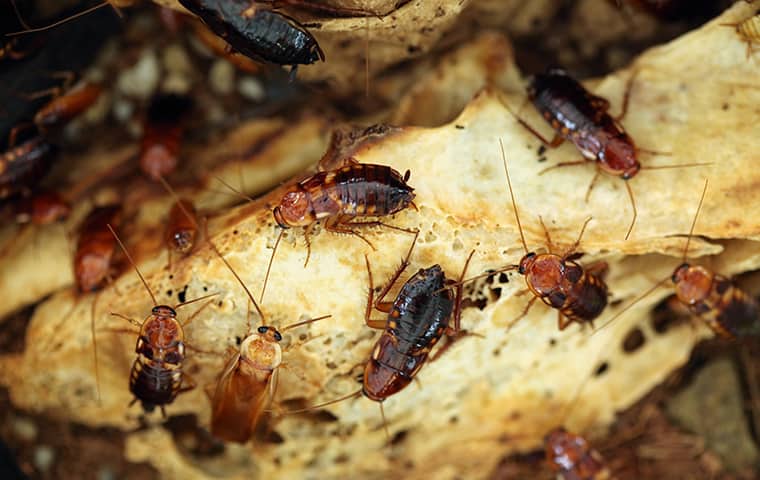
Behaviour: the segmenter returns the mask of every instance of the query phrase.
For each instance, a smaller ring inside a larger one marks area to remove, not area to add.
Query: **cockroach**
[[[389,225],[379,221],[369,221],[355,222],[354,218],[381,217],[392,215],[414,204],[414,189],[406,183],[411,175],[409,170],[402,176],[394,169],[386,165],[362,164],[351,158],[346,165],[337,169],[320,172],[296,184],[287,191],[273,210],[273,216],[281,230],[272,252],[261,295],[262,300],[276,250],[285,229],[296,227],[305,227],[304,234],[307,247],[306,266],[309,260],[311,251],[310,240],[311,231],[319,221],[323,221],[324,229],[330,232],[346,234],[357,236],[374,249],[373,245],[359,232],[352,227],[365,226],[382,226],[411,233],[414,231]]]
[[[247,0],[180,0],[180,4],[200,18],[213,32],[227,41],[233,49],[258,62],[291,66],[291,77],[295,76],[298,65],[308,65],[325,59],[324,54],[315,38],[296,20],[282,13],[261,6]]]
[[[760,10],[757,10],[754,15],[738,22],[721,24],[721,25],[734,28],[737,34],[743,42],[745,42],[747,46],[746,51],[746,57],[749,59],[754,50],[752,46],[756,43],[760,44]]]
[[[520,316],[510,326],[510,327],[527,314],[537,298],[548,306],[558,310],[558,329],[563,330],[573,322],[583,325],[587,323],[593,327],[593,322],[604,310],[607,304],[608,290],[602,277],[608,268],[606,262],[597,262],[585,268],[575,261],[581,256],[576,251],[591,217],[585,221],[577,239],[568,251],[561,256],[550,252],[553,246],[548,230],[541,219],[541,223],[545,233],[550,253],[538,254],[528,250],[521,224],[518,210],[510,179],[503,143],[500,138],[501,152],[508,186],[515,216],[525,254],[518,265],[512,265],[496,271],[517,270],[524,277],[529,290],[533,295]]]
[[[277,387],[278,379],[278,370],[282,365],[283,351],[279,343],[282,339],[282,332],[330,317],[328,315],[291,324],[279,330],[272,326],[263,325],[251,331],[249,314],[248,323],[248,333],[238,349],[228,360],[218,382],[212,398],[212,408],[211,431],[214,436],[226,441],[245,443],[251,438],[262,415],[271,403]]]
[[[45,225],[57,222],[66,218],[70,215],[71,208],[69,204],[58,192],[54,191],[42,190],[20,200],[17,206],[15,215],[17,223],[22,224],[30,223],[36,225]]]
[[[56,147],[37,132],[33,134],[19,143],[18,134],[20,127],[15,127],[9,136],[8,147],[2,154],[0,158],[0,199],[6,198],[12,195],[29,191],[47,172],[57,151]]]
[[[149,294],[154,305],[149,316],[142,322],[117,313],[111,314],[129,322],[140,329],[134,350],[137,355],[130,372],[129,388],[134,397],[130,406],[139,401],[147,414],[159,407],[164,418],[166,417],[165,406],[173,402],[180,393],[193,389],[195,385],[184,385],[186,377],[182,369],[186,345],[183,329],[208,305],[210,301],[205,304],[194,313],[183,323],[178,321],[176,309],[218,294],[211,294],[172,306],[158,304],[155,296],[126,248],[110,224],[106,227],[126,256]],[[97,373],[97,350],[95,349],[96,369]]]
[[[685,245],[682,263],[674,270],[671,279],[675,286],[675,292],[678,299],[693,314],[703,320],[718,336],[732,340],[738,338],[756,336],[760,334],[760,307],[754,298],[733,284],[731,280],[704,267],[691,265],[686,260],[689,245],[706,192],[708,184],[707,180]]]
[[[63,86],[55,87],[31,94],[25,96],[32,99],[50,95],[54,97],[35,114],[34,122],[42,132],[62,125],[83,113],[98,99],[103,89],[98,85],[90,82],[83,81],[69,88],[74,78],[72,73],[68,72],[63,74],[64,78]]]
[[[241,71],[248,73],[259,73],[262,69],[262,65],[241,54],[233,52],[225,40],[212,32],[206,25],[199,21],[193,21],[192,24],[195,36],[217,56],[223,57]]]
[[[567,166],[584,164],[588,161],[595,162],[597,169],[586,195],[587,201],[593,187],[601,172],[623,179],[629,195],[633,216],[625,237],[627,241],[633,229],[638,215],[633,192],[628,182],[642,169],[658,169],[706,165],[706,164],[670,165],[643,168],[637,158],[637,152],[657,153],[638,148],[619,122],[626,114],[630,98],[630,93],[636,73],[630,76],[627,84],[621,114],[613,118],[608,112],[610,104],[606,99],[592,94],[564,70],[559,68],[550,68],[545,73],[535,75],[527,88],[528,97],[546,121],[550,123],[556,133],[551,141],[546,140],[541,134],[516,115],[517,121],[550,148],[558,147],[566,140],[570,140],[582,154],[584,159],[572,162],[563,162],[543,170],[542,174],[551,169]]]
[[[664,20],[674,20],[678,19],[679,15],[687,12],[685,6],[689,4],[683,0],[626,0],[627,3],[645,12]],[[618,8],[622,7],[623,0],[610,0],[610,2],[615,4]]]
[[[427,360],[432,349],[444,334],[452,340],[467,334],[461,327],[462,280],[475,250],[467,258],[458,282],[447,280],[441,267],[437,264],[425,269],[421,269],[406,281],[393,302],[384,302],[385,297],[409,265],[409,261],[418,233],[401,265],[375,298],[373,278],[369,258],[364,255],[368,273],[369,292],[364,322],[371,328],[382,329],[383,332],[372,349],[370,357],[365,365],[361,389],[346,396],[293,413],[319,408],[361,395],[379,404],[384,419],[383,403],[385,399],[403,390],[415,377]],[[371,319],[373,309],[388,315],[386,319]],[[450,343],[437,352],[433,359],[437,358]],[[455,285],[454,294],[447,285]]]
[[[546,460],[550,467],[558,477],[564,480],[612,480],[611,472],[601,454],[590,445],[585,438],[567,431],[562,427],[558,427],[547,434],[544,440]]]
[[[183,255],[189,253],[195,245],[198,232],[197,212],[192,202],[186,199],[180,199],[175,202],[170,211],[167,225],[166,242],[169,250]]]
[[[192,108],[192,102],[190,98],[182,95],[172,94],[163,94],[153,98],[149,107],[144,125],[140,156],[140,167],[145,174],[154,181],[171,173],[176,169],[179,160],[184,118]]]
[[[74,274],[79,291],[84,293],[95,291],[101,287],[109,274],[116,246],[114,239],[109,230],[111,225],[119,225],[123,210],[117,204],[94,208],[79,227],[79,236],[74,259]]]
[[[716,335],[729,340],[741,339],[760,335],[760,306],[754,298],[739,288],[728,278],[712,271],[705,267],[686,262],[689,246],[708,187],[708,180],[705,184],[687,239],[681,264],[675,268],[670,278],[674,286],[677,300],[694,315],[704,321]],[[599,329],[607,326],[634,304],[646,297],[665,282],[667,278],[660,281],[617,314]]]

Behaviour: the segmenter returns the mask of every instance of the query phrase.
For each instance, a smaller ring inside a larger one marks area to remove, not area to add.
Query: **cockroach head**
[[[152,314],[159,317],[163,317],[176,318],[176,311],[172,307],[165,305],[161,305],[152,307]]]
[[[281,228],[287,228],[295,226],[305,226],[312,222],[312,218],[308,218],[310,203],[308,193],[298,190],[294,190],[285,194],[282,198],[279,205],[273,209],[273,215],[275,220]]]

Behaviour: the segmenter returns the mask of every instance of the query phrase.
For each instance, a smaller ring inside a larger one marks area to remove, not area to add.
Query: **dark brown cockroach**
[[[537,254],[528,250],[521,224],[518,209],[513,192],[503,145],[500,138],[500,145],[505,172],[516,220],[525,254],[518,265],[509,266],[498,271],[516,270],[525,277],[526,283],[533,297],[528,303],[522,313],[510,326],[526,315],[537,298],[547,305],[558,310],[558,328],[563,330],[574,321],[581,325],[588,323],[593,327],[593,322],[603,311],[607,305],[608,289],[602,278],[607,269],[606,262],[597,262],[585,268],[575,261],[579,256],[576,251],[590,218],[585,221],[578,238],[568,251],[561,255],[551,253]],[[548,231],[541,220],[550,252],[553,245]]]
[[[584,164],[588,161],[595,162],[597,169],[586,195],[587,201],[593,186],[601,172],[624,179],[629,196],[633,215],[631,223],[624,238],[629,239],[637,218],[637,210],[633,192],[628,182],[642,169],[658,169],[705,165],[709,164],[668,165],[652,167],[642,167],[637,158],[637,152],[657,153],[638,148],[619,122],[626,114],[635,73],[628,79],[621,114],[613,118],[608,112],[610,105],[606,99],[592,94],[562,69],[550,68],[543,74],[535,74],[527,89],[528,97],[543,117],[555,131],[555,137],[549,142],[541,134],[516,115],[517,121],[548,146],[552,148],[557,147],[569,139],[582,154],[584,159],[572,162],[564,162],[545,169],[542,173],[555,168],[567,166]]]
[[[68,202],[56,191],[41,190],[34,193],[30,196],[21,199],[16,207],[15,216],[17,223],[22,224],[45,225],[57,222],[66,218],[70,215],[71,208]]]
[[[292,67],[290,76],[294,76],[298,65],[308,65],[324,59],[324,54],[315,38],[296,20],[282,13],[246,0],[179,0],[182,5],[201,19],[213,32],[227,41],[232,48],[255,61]]]
[[[262,69],[262,64],[258,63],[243,55],[232,51],[227,42],[222,38],[213,33],[206,25],[199,21],[193,21],[192,26],[196,37],[216,55],[224,58],[240,70],[247,73],[259,73]]]
[[[760,306],[754,298],[739,288],[728,278],[712,271],[705,267],[691,264],[686,261],[689,246],[697,220],[708,186],[706,179],[704,187],[687,239],[681,264],[675,268],[670,278],[674,285],[677,300],[694,315],[702,320],[720,337],[731,340],[760,336]],[[618,313],[604,325],[600,329],[610,324],[635,303],[643,299],[668,280],[667,278],[658,282],[651,288]]]
[[[569,432],[562,427],[558,427],[547,434],[544,439],[546,460],[553,472],[560,478],[564,480],[613,480],[612,475],[603,458],[583,437]]]
[[[102,89],[99,85],[84,81],[77,84],[69,89],[74,77],[72,73],[65,73],[63,85],[26,95],[30,99],[38,98],[42,96],[50,96],[54,97],[35,114],[34,122],[42,132],[61,126],[87,110],[100,96]]]
[[[186,344],[183,330],[212,300],[206,303],[194,313],[183,323],[178,321],[176,311],[180,307],[217,295],[213,294],[194,299],[174,306],[159,305],[153,293],[124,245],[111,226],[107,224],[107,229],[123,251],[149,294],[154,305],[149,316],[142,322],[117,313],[111,314],[126,320],[139,329],[135,350],[137,356],[130,371],[129,388],[134,397],[130,406],[139,400],[144,411],[150,413],[158,406],[165,418],[165,406],[173,402],[178,394],[193,389],[195,385],[184,385],[186,377],[182,369],[185,353]],[[97,379],[97,347],[94,345],[96,372]]]
[[[144,124],[140,155],[140,166],[143,172],[152,180],[156,180],[173,172],[178,165],[183,129],[183,120],[192,108],[192,100],[188,97],[175,94],[165,94],[154,97],[151,101]]]
[[[414,243],[411,247],[399,268],[375,298],[373,278],[369,261],[365,254],[368,273],[369,292],[364,322],[371,328],[383,329],[383,333],[372,348],[370,357],[365,366],[361,389],[346,396],[302,410],[306,411],[319,408],[361,395],[379,403],[387,434],[389,438],[382,401],[399,392],[410,384],[427,360],[432,349],[445,334],[451,341],[466,334],[460,324],[463,288],[462,281],[474,251],[468,256],[458,282],[447,280],[439,264],[418,271],[406,281],[392,303],[383,300],[408,266]],[[371,315],[375,309],[388,315],[385,319],[372,319]],[[447,343],[432,359],[436,358],[452,343]],[[454,285],[455,294],[448,285]]]
[[[261,295],[262,300],[276,250],[285,229],[296,227],[305,227],[304,234],[307,247],[306,266],[311,252],[310,239],[311,231],[321,220],[326,231],[357,236],[374,249],[373,245],[353,227],[382,226],[411,233],[415,232],[378,221],[365,221],[357,222],[353,219],[368,217],[382,217],[392,215],[412,205],[415,195],[412,187],[407,184],[410,174],[408,169],[403,177],[394,169],[386,165],[362,164],[350,159],[347,165],[334,170],[320,172],[296,184],[287,191],[273,210],[273,216],[281,230],[272,252]]]
[[[278,384],[278,370],[282,365],[283,351],[279,343],[282,339],[282,332],[330,317],[328,315],[291,324],[279,330],[272,326],[261,325],[251,332],[249,315],[248,332],[238,348],[228,360],[219,379],[212,398],[211,433],[216,437],[226,441],[245,443],[251,438],[263,414],[272,402]]]
[[[117,226],[120,222],[122,211],[121,207],[117,205],[111,205],[94,208],[79,227],[79,235],[74,260],[74,274],[79,291],[83,293],[95,291],[101,287],[110,274],[112,261],[116,247],[116,243],[109,229],[109,225]]]
[[[746,43],[746,56],[748,60],[754,51],[753,45],[756,43],[760,44],[760,9],[752,16],[738,22],[721,24],[721,25],[734,28],[741,40]]]
[[[22,130],[17,126],[10,134],[7,148],[0,158],[0,199],[21,193],[26,193],[40,181],[50,168],[57,149],[36,131],[23,140],[19,141],[18,134]]]

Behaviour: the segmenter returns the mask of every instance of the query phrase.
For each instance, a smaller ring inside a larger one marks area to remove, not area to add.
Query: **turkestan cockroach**
[[[69,204],[58,192],[54,191],[43,190],[34,193],[30,196],[19,200],[15,213],[16,222],[21,224],[30,223],[36,225],[47,225],[65,219],[69,215],[71,208]]]
[[[331,317],[328,315],[291,324],[279,330],[274,327],[262,325],[252,332],[250,326],[250,314],[247,333],[239,348],[228,360],[219,379],[212,398],[212,408],[211,431],[215,437],[228,441],[246,443],[252,436],[264,411],[269,407],[276,391],[279,367],[283,366],[282,361],[283,351],[279,344],[282,339],[281,332]]]
[[[382,301],[408,266],[414,243],[399,267],[375,299],[373,278],[369,261],[365,254],[368,273],[369,292],[364,322],[370,327],[384,330],[371,351],[371,355],[365,366],[361,389],[348,395],[301,411],[323,407],[361,394],[379,404],[384,419],[382,401],[405,388],[415,377],[427,360],[432,349],[444,334],[452,339],[467,334],[461,329],[460,320],[463,289],[462,280],[474,251],[472,251],[465,262],[459,281],[455,282],[447,280],[439,264],[420,270],[406,281],[393,302]],[[386,319],[371,319],[374,308],[388,315]],[[454,294],[448,284],[456,285]],[[439,350],[434,359],[443,351]]]
[[[50,95],[52,99],[35,113],[34,122],[42,132],[62,125],[81,114],[94,104],[102,92],[102,88],[98,84],[82,81],[70,88],[74,76],[70,73],[65,73],[63,85],[27,95],[28,98],[37,98]]]
[[[50,167],[56,151],[55,147],[35,131],[35,133],[19,143],[17,134],[21,130],[17,127],[10,134],[7,148],[0,158],[0,199],[19,193],[26,192],[41,180]]]
[[[716,335],[730,340],[760,335],[760,306],[754,298],[736,286],[729,278],[713,272],[705,267],[691,264],[686,261],[689,245],[708,186],[706,179],[704,187],[687,239],[681,264],[675,268],[670,278],[674,285],[677,300],[693,314],[706,322]],[[603,327],[607,326],[631,306],[650,294],[668,279],[663,279],[635,300],[606,323]]]
[[[722,24],[722,25],[735,28],[736,33],[747,46],[746,51],[746,57],[749,59],[754,50],[752,46],[756,43],[760,44],[760,9],[752,16],[744,20],[738,22]]]
[[[270,269],[280,240],[285,229],[293,227],[305,227],[304,234],[307,247],[306,265],[311,254],[310,233],[317,223],[322,220],[325,229],[330,232],[354,235],[365,241],[370,247],[375,248],[363,235],[353,228],[363,226],[382,226],[411,233],[413,231],[389,225],[379,221],[369,221],[355,222],[355,218],[388,216],[396,213],[412,205],[415,195],[412,187],[407,184],[410,174],[408,169],[403,177],[395,170],[389,166],[370,164],[362,164],[350,159],[346,165],[335,170],[319,172],[291,187],[283,196],[279,203],[273,210],[274,219],[282,229],[275,244],[266,274],[261,296],[263,298]]]
[[[212,32],[206,25],[199,21],[193,21],[192,25],[195,36],[215,54],[226,59],[237,68],[243,72],[252,73],[256,73],[262,71],[262,64],[258,63],[243,55],[232,51],[226,41]]]
[[[156,180],[173,172],[178,164],[183,128],[183,120],[193,106],[190,97],[174,94],[166,94],[154,97],[151,101],[144,124],[140,155],[140,166],[143,172],[152,180]]]
[[[574,260],[580,257],[576,251],[590,218],[585,221],[578,238],[569,250],[561,256],[553,253],[537,254],[528,250],[521,224],[517,206],[512,188],[503,144],[500,140],[503,163],[516,220],[525,254],[518,265],[513,265],[497,271],[517,270],[524,276],[528,288],[534,296],[528,303],[520,316],[512,324],[527,314],[536,299],[540,299],[547,305],[558,310],[558,326],[561,331],[573,322],[593,325],[593,321],[602,313],[607,304],[608,290],[602,278],[607,269],[606,262],[598,262],[584,268]],[[547,239],[548,246],[551,252],[552,242],[548,231],[541,220]]]
[[[324,54],[315,38],[296,20],[280,12],[274,11],[269,8],[263,8],[255,2],[247,0],[179,0],[182,5],[203,20],[213,32],[227,41],[233,49],[256,61],[281,65],[288,65],[292,66],[291,75],[295,74],[298,65],[308,65],[324,59]]]
[[[79,236],[74,259],[74,272],[77,285],[80,292],[90,292],[100,288],[110,273],[112,260],[115,252],[116,244],[109,230],[109,225],[119,225],[122,213],[122,209],[118,204],[94,208],[79,227]]]
[[[647,151],[637,147],[619,122],[626,114],[635,73],[628,79],[621,114],[614,118],[608,113],[610,105],[608,101],[589,92],[578,82],[560,68],[550,68],[546,73],[535,75],[527,88],[528,96],[545,120],[550,123],[556,133],[551,141],[546,140],[542,135],[520,118],[516,116],[517,121],[549,147],[557,147],[565,140],[570,140],[582,154],[585,159],[578,161],[560,163],[546,169],[542,173],[555,168],[573,165],[580,165],[592,160],[596,163],[597,171],[586,194],[587,200],[593,186],[601,172],[624,179],[629,196],[633,215],[631,223],[624,238],[628,239],[635,224],[637,213],[633,192],[628,182],[642,169],[658,169],[704,165],[708,164],[673,165],[650,167],[642,167],[637,158],[637,153]]]
[[[196,239],[198,232],[197,212],[192,202],[186,199],[178,199],[174,204],[170,210],[167,224],[166,241],[169,252],[175,252],[184,255],[190,252],[196,244]]]
[[[613,478],[610,471],[601,455],[583,437],[569,432],[561,426],[549,432],[544,438],[546,460],[553,472],[560,478],[564,480],[612,480]]]
[[[111,226],[107,225],[108,230],[117,242],[132,265],[151,298],[154,305],[149,316],[142,322],[117,313],[112,314],[128,321],[140,329],[135,349],[137,356],[130,371],[129,386],[130,392],[135,396],[130,406],[139,400],[145,412],[151,412],[157,407],[161,408],[162,415],[166,418],[165,405],[173,402],[177,395],[195,387],[191,385],[184,385],[185,375],[182,370],[185,353],[184,328],[193,320],[198,313],[210,303],[207,302],[183,323],[177,321],[176,310],[181,307],[217,295],[212,294],[179,304],[173,307],[166,305],[159,305],[153,293],[124,245]],[[97,348],[95,348],[96,379],[97,377]]]

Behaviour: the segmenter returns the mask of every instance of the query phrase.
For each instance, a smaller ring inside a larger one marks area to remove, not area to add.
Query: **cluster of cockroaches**
[[[415,206],[409,170],[403,175],[387,165],[363,164],[346,157],[337,168],[324,169],[291,187],[272,210],[273,219],[281,229],[271,255],[272,261],[285,229],[303,227],[309,260],[313,228],[320,223],[326,231],[356,236],[375,248],[360,230],[367,227],[386,227],[413,234],[412,244],[398,269],[376,296],[371,266],[365,254],[369,291],[364,319],[369,327],[383,329],[365,365],[361,389],[309,410],[361,395],[379,403],[408,386],[430,356],[432,348],[445,336],[450,340],[432,358],[438,357],[456,339],[467,334],[460,324],[464,283],[466,274],[472,251],[456,281],[448,279],[439,264],[420,270],[407,279],[392,302],[385,300],[409,266],[419,230],[390,225],[379,220]],[[116,204],[94,208],[80,226],[74,262],[75,279],[81,293],[96,291],[110,276],[117,243],[133,266],[154,304],[150,315],[142,322],[115,313],[139,329],[128,388],[146,412],[171,404],[179,393],[195,387],[183,369],[186,347],[184,329],[212,299],[181,323],[177,318],[177,308],[214,297],[215,293],[173,306],[160,305],[117,233],[124,213]],[[550,142],[515,113],[516,120],[550,148],[570,140],[585,159],[548,168],[595,162],[597,170],[588,193],[601,172],[624,179],[632,207],[632,219],[624,238],[628,240],[638,216],[630,181],[643,169],[675,168],[692,165],[641,166],[637,153],[649,151],[637,147],[620,123],[627,110],[635,73],[629,78],[620,116],[612,117],[608,100],[590,93],[564,70],[554,68],[531,78],[526,94],[556,134]],[[35,189],[52,162],[55,151],[47,132],[83,112],[96,101],[101,87],[84,82],[65,92],[45,91],[55,97],[37,113],[29,126],[33,134],[20,138],[25,126],[14,129],[0,161],[0,199],[13,198],[19,222],[49,223],[67,216],[68,204],[56,194]],[[212,394],[211,432],[222,440],[246,443],[272,401],[277,383],[277,370],[282,364],[281,332],[330,317],[313,318],[278,329],[265,324],[251,331],[249,306],[248,331],[239,348],[230,354]],[[584,266],[577,251],[590,218],[586,220],[575,243],[565,252],[557,253],[542,219],[549,253],[537,254],[527,249],[504,148],[500,141],[503,165],[515,218],[525,253],[519,263],[490,271],[486,274],[518,270],[533,296],[518,319],[522,318],[537,299],[558,311],[560,331],[574,323],[592,325],[608,305],[608,289],[603,278],[608,267],[603,261]],[[211,1],[179,0],[236,51],[256,61],[293,66],[325,60],[316,39],[300,23],[280,11],[243,0]],[[154,99],[146,117],[138,165],[149,179],[161,182],[175,200],[168,216],[166,243],[171,254],[187,255],[199,243],[201,218],[190,200],[179,198],[165,178],[177,168],[184,119],[192,105],[186,97],[162,96]],[[705,268],[686,263],[689,245],[707,189],[707,180],[683,252],[684,261],[671,274],[677,299],[721,336],[732,339],[760,334],[758,303],[726,278]],[[546,456],[553,468],[564,478],[601,479],[611,475],[598,453],[582,438],[559,427],[546,436]],[[263,323],[266,316],[249,289],[206,234],[205,241],[238,280]],[[752,52],[752,42],[758,41],[758,15],[734,25]],[[8,60],[21,56],[11,36],[0,52]],[[97,352],[93,301],[92,329],[95,370],[97,379]],[[305,0],[290,0],[271,3],[315,7]],[[365,14],[359,11],[321,7],[335,14]],[[259,300],[263,301],[271,260]],[[372,318],[374,309],[387,315],[381,319]]]

